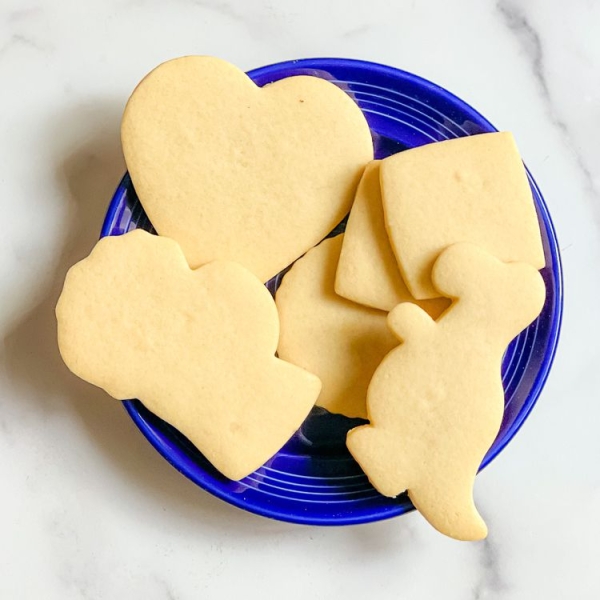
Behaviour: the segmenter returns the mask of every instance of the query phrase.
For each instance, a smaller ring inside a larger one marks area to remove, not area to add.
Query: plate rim
[[[159,437],[137,408],[137,400],[123,401],[124,408],[144,436],[167,462],[201,488],[218,498],[245,511],[276,520],[304,525],[335,526],[355,525],[389,519],[414,510],[409,500],[367,513],[352,514],[348,513],[339,519],[321,515],[284,512],[264,505],[250,504],[244,501],[243,494],[232,494],[200,478],[191,467],[193,463],[180,448],[166,443]],[[562,324],[564,301],[564,288],[562,263],[556,230],[541,189],[525,165],[528,178],[539,199],[536,203],[548,232],[548,245],[551,257],[554,282],[554,307],[548,335],[548,343],[543,360],[526,401],[494,452],[486,454],[479,471],[489,465],[513,439],[528,418],[538,399],[547,380],[556,355]],[[397,79],[402,79],[418,85],[447,100],[468,114],[474,123],[491,132],[498,130],[490,121],[465,101],[434,82],[405,70],[375,62],[351,58],[317,57],[277,62],[248,71],[247,75],[253,79],[279,73],[283,70],[309,68],[324,70],[330,67],[347,67],[365,69]],[[123,197],[133,185],[127,171],[117,186],[106,212],[100,235],[101,239],[110,234]]]

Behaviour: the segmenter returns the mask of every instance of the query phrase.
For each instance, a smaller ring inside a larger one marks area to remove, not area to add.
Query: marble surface
[[[596,304],[600,295],[600,1],[563,0],[345,1],[123,0],[79,1],[0,0],[0,269],[2,352],[0,363],[0,599],[86,599],[339,598],[393,598],[461,600],[599,599],[597,564],[600,553],[600,349],[600,323]],[[87,253],[96,239],[107,201],[124,169],[119,146],[119,118],[126,98],[141,75],[166,58],[192,53],[220,55],[246,69],[285,59],[325,55],[364,58],[404,68],[443,85],[472,104],[500,128],[514,131],[525,159],[541,187],[558,230],[565,271],[565,317],[558,355],[546,388],[526,425],[493,465],[479,477],[475,494],[492,532],[484,543],[458,543],[434,533],[416,513],[387,522],[347,528],[311,528],[269,521],[228,506],[196,488],[161,459],[137,431],[118,404],[67,373],[56,352],[53,309],[67,267]]]

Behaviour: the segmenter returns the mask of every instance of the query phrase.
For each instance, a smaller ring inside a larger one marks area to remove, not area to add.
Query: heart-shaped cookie
[[[275,454],[299,427],[311,409],[322,387],[317,377],[274,356],[279,334],[279,321],[274,301],[265,286],[244,267],[229,261],[215,261],[196,270],[190,269],[178,245],[171,239],[136,230],[123,236],[103,238],[88,257],[70,269],[56,309],[60,352],[66,364],[76,375],[104,389],[116,399],[139,398],[150,410],[182,432],[220,472],[232,479],[240,479],[255,470]]]
[[[155,69],[138,85],[127,104],[122,121],[122,143],[127,166],[140,201],[158,233],[178,240],[192,268],[217,259],[238,261],[265,282],[322,239],[348,213],[364,166],[374,157],[369,127],[358,105],[334,84],[316,77],[295,76],[259,88],[239,68],[214,57],[191,56],[168,61]]]

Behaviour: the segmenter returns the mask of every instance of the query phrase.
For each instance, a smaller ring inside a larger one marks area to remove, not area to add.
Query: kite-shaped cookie
[[[389,311],[401,302],[415,302],[430,314],[433,318],[437,318],[451,303],[447,298],[440,298],[418,301],[411,295],[402,277],[386,231],[380,185],[380,161],[372,161],[367,166],[359,184],[347,224],[336,275],[335,290],[338,294],[357,303],[382,310]]]

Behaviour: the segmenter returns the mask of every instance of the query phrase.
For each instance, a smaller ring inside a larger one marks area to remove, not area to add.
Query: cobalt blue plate
[[[154,447],[176,468],[201,487],[233,505],[264,516],[295,523],[325,525],[345,525],[375,521],[400,515],[414,508],[405,494],[395,499],[386,498],[377,493],[345,448],[345,432],[358,422],[315,408],[298,432],[268,463],[240,482],[230,481],[217,472],[193,445],[176,430],[148,411],[140,401],[132,400],[124,403],[129,415]],[[497,130],[484,117],[464,102],[439,86],[412,74],[390,67],[357,60],[318,58],[285,62],[253,70],[248,74],[260,86],[294,75],[311,75],[328,79],[351,95],[363,110],[371,128],[377,159],[406,149],[447,139]],[[503,359],[502,374],[505,391],[505,415],[498,437],[482,462],[482,468],[494,459],[520,428],[534,406],[549,373],[558,340],[562,313],[562,272],[556,236],[546,205],[533,178],[528,173],[541,227],[547,266],[542,272],[547,288],[546,302],[540,317],[512,342]],[[129,176],[125,175],[116,191],[108,210],[101,235],[120,235],[134,228],[153,229],[137,197]],[[270,291],[275,292],[286,270],[266,284]],[[335,231],[344,231],[344,222]]]

